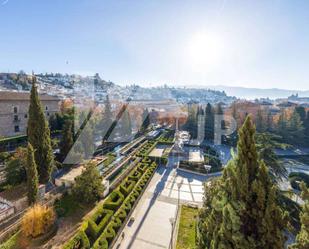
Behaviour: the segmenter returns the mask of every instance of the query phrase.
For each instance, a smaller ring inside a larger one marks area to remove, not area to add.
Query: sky
[[[45,72],[75,73],[85,75],[92,75],[98,72],[103,79],[112,81],[120,85],[137,84],[148,86],[155,86],[163,84],[179,86],[199,86],[218,85],[305,90],[309,90],[309,1],[303,0],[213,0],[209,1],[161,0],[110,0],[0,0],[0,72],[15,72],[21,70],[38,73]]]

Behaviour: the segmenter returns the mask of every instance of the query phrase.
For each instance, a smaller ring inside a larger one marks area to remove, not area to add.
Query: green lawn
[[[182,206],[181,209],[180,221],[179,226],[177,242],[176,249],[196,249],[196,220],[198,212],[197,208],[188,207],[186,206]]]

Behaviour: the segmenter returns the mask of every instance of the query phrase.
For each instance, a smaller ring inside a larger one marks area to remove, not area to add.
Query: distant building
[[[27,125],[28,119],[28,111],[30,100],[30,93],[26,92],[0,91],[0,137],[6,137],[26,134]],[[41,94],[39,97],[41,101],[43,110],[45,114],[47,119],[49,119],[49,116],[59,111],[59,103],[60,99],[56,97],[45,94]]]

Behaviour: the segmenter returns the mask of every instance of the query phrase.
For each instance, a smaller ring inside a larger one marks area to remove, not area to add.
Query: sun
[[[205,71],[210,71],[220,64],[224,54],[224,45],[222,37],[218,35],[211,33],[195,33],[191,38],[188,43],[187,51],[188,55],[188,61],[192,67],[193,70],[198,72]]]

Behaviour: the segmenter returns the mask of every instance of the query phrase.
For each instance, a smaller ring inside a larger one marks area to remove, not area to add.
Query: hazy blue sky
[[[134,83],[152,85],[164,84],[183,85],[212,85],[219,84],[239,86],[267,88],[277,87],[291,89],[309,89],[309,1],[291,0],[240,1],[232,0],[203,1],[135,0],[127,1],[77,0],[0,0],[0,71],[34,70],[36,72],[62,72],[86,74],[100,73],[104,79],[113,81],[122,85]]]

